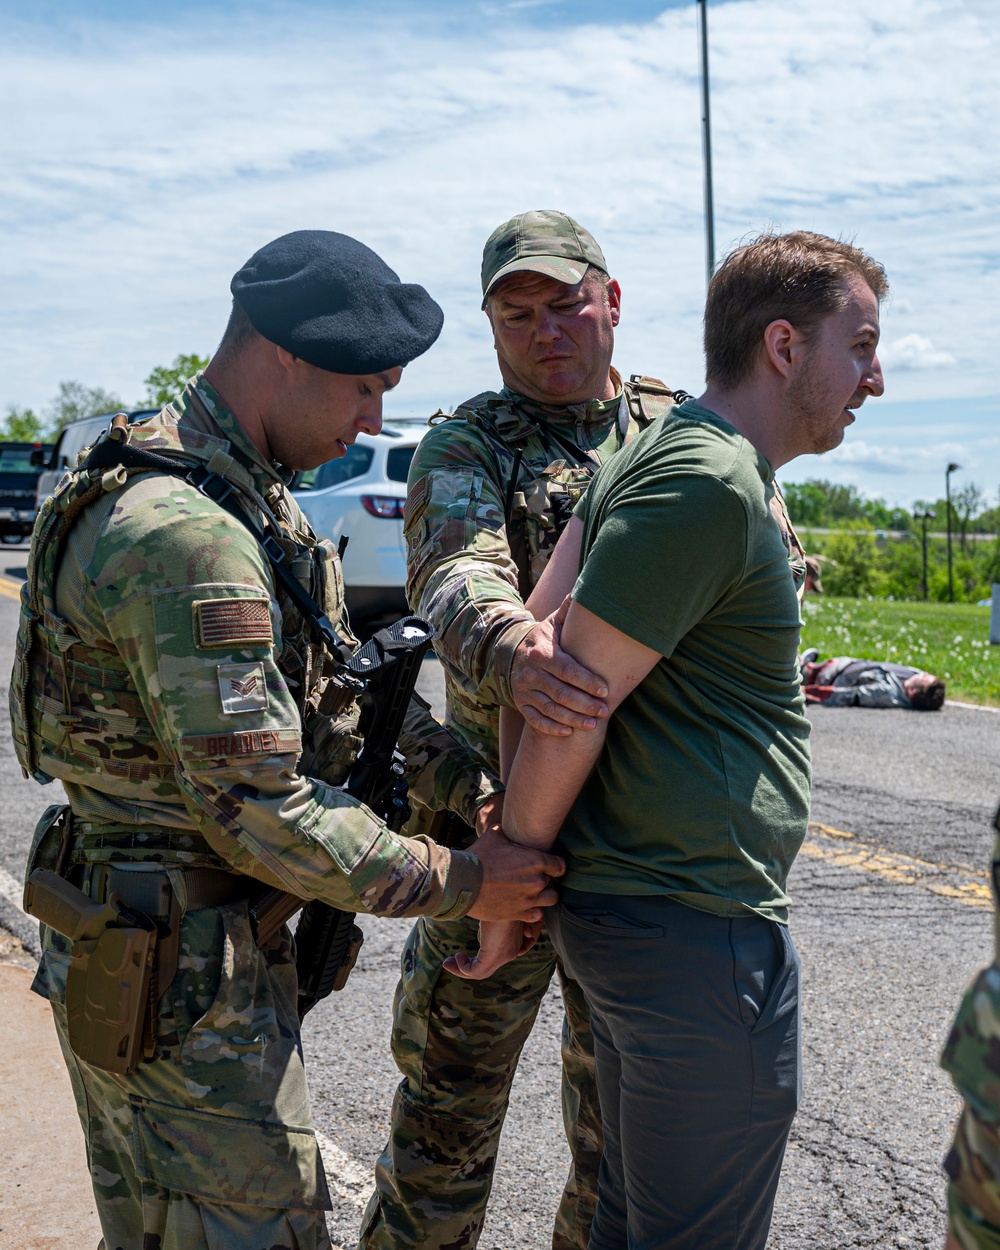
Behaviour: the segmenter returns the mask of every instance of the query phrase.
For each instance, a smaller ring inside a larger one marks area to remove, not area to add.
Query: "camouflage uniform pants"
[[[274,940],[264,952],[257,949],[250,935],[244,903],[189,912],[183,919],[178,977],[160,1000],[156,1056],[127,1076],[117,1076],[78,1060],[69,1048],[64,1001],[69,944],[59,935],[43,928],[43,957],[34,988],[49,998],[81,1119],[103,1238],[98,1250],[331,1250],[323,1211],[329,1207],[325,1178],[310,1119],[295,1006],[296,982],[287,936]]]
[[[455,951],[475,949],[478,928],[474,920],[443,921],[424,918],[417,922],[403,950],[401,979],[396,991],[392,1051],[403,1078],[394,1098],[389,1141],[376,1167],[376,1188],[364,1216],[359,1250],[472,1250],[477,1245],[492,1183],[499,1140],[517,1062],[558,961],[546,933],[532,950],[484,981],[466,981],[441,970],[444,959]],[[563,1035],[563,1117],[573,1161],[552,1234],[554,1250],[586,1250],[596,1202],[597,1178],[603,1147],[588,1008],[581,989],[558,969],[566,1012]]]

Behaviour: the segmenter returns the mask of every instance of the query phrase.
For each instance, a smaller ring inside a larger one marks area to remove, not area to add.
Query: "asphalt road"
[[[993,811],[1000,791],[996,752],[1000,714],[947,706],[940,715],[846,709],[814,709],[815,824],[792,873],[793,932],[804,963],[804,1095],[787,1154],[769,1246],[776,1250],[941,1246],[944,1186],[940,1166],[958,1104],[936,1060],[963,985],[991,956],[992,926],[986,873]],[[329,1222],[334,1240],[353,1241],[375,1158],[382,1147],[395,1075],[388,1049],[391,1001],[406,922],[366,919],[363,957],[344,994],[334,995],[309,1015],[305,1030],[312,1096],[337,1204]],[[507,1123],[483,1250],[544,1250],[567,1159],[560,1122],[558,1048],[561,1013],[557,996],[550,993],[523,1058]],[[43,788],[22,779],[6,735],[0,736],[0,788],[6,799],[0,846],[0,887],[20,877],[32,827],[46,804],[60,799],[57,785]],[[10,673],[18,605],[4,593],[23,571],[24,552],[4,547],[0,551],[0,671]],[[430,660],[421,679],[425,694],[440,698],[440,668]],[[16,910],[0,898],[0,924],[18,925]]]

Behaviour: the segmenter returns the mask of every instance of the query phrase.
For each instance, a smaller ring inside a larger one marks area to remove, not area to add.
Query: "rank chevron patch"
[[[247,664],[223,664],[217,666],[218,679],[223,713],[227,715],[266,710],[268,704],[266,684],[263,666],[260,662]]]

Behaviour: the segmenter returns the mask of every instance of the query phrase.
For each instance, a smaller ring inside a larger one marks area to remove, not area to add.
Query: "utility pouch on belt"
[[[68,861],[73,833],[73,817],[68,804],[51,804],[37,821],[27,857],[26,878],[37,868],[46,868],[61,876]]]
[[[153,920],[126,907],[116,892],[104,904],[95,902],[73,884],[49,870],[37,868],[29,875],[24,894],[24,910],[74,943],[67,975],[66,1004],[69,1043],[77,1058],[109,1072],[125,1075],[135,1070],[141,1056],[157,930]]]

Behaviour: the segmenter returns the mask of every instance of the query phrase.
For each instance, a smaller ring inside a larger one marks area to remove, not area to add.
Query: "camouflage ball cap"
[[[536,272],[572,286],[582,280],[589,265],[596,265],[607,273],[607,264],[600,248],[591,234],[570,216],[555,210],[534,210],[517,215],[501,225],[491,234],[484,247],[482,267],[482,284],[484,303],[492,288],[504,277],[517,272]]]

